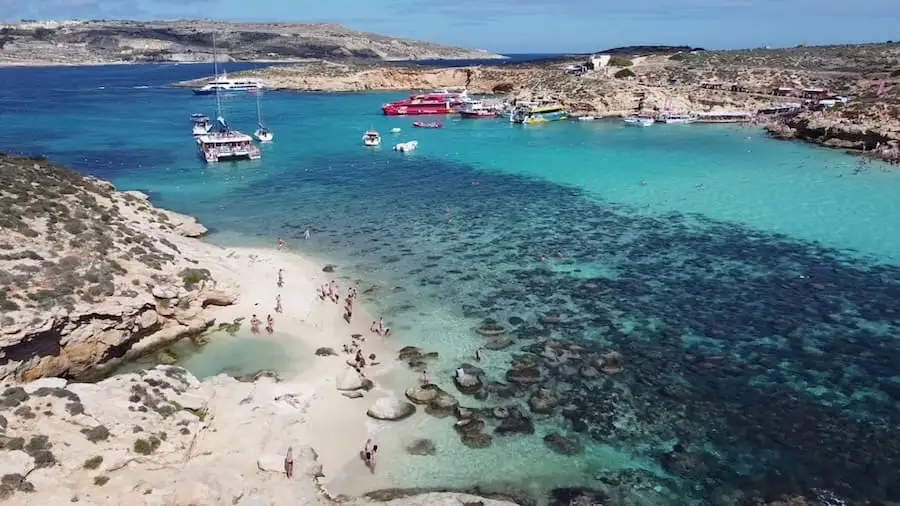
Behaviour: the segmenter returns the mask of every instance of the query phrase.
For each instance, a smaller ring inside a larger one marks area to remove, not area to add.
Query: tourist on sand
[[[271,314],[267,314],[267,325],[266,330],[269,334],[273,333],[274,327],[274,319]]]
[[[282,250],[284,248],[285,244],[285,242],[280,238],[278,239],[277,248],[278,250]]]
[[[383,337],[388,337],[390,334],[391,330],[390,328],[386,328],[383,334]]]
[[[370,327],[370,332],[374,333],[378,333],[377,322],[378,321],[373,321]]]
[[[278,313],[282,313],[283,311],[281,295],[277,293],[276,298],[275,311]]]
[[[307,240],[311,239],[310,238],[310,230],[308,227],[305,231],[304,235],[304,239]]]
[[[292,447],[289,447],[286,454],[284,461],[284,467],[287,478],[292,478],[293,474],[294,466],[294,460],[293,458]]]
[[[262,323],[260,319],[258,318],[256,314],[253,314],[250,322],[251,324],[251,332],[254,333],[258,333],[259,331],[259,327]]]
[[[481,361],[482,359],[482,351],[480,347],[479,347],[475,349],[474,356],[477,361]]]
[[[361,454],[365,464],[370,470],[373,474],[375,470],[375,455],[378,449],[378,445],[374,445],[371,439],[367,439]]]
[[[431,384],[431,378],[426,369],[425,371],[423,371],[422,379],[423,385],[426,385]]]
[[[385,329],[383,317],[381,317],[378,322],[378,334],[383,336]]]
[[[283,276],[284,270],[281,268],[279,268],[277,278],[277,285],[278,287],[282,287],[284,283],[283,280]]]

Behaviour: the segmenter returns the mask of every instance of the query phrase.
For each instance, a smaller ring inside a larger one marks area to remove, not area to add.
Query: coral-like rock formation
[[[209,247],[192,238],[207,232],[195,219],[153,207],[139,192],[117,192],[110,184],[52,165],[44,160],[1,156],[0,169],[0,330],[0,378],[13,375],[26,381],[48,376],[87,378],[102,374],[122,361],[208,329],[214,322],[204,308],[232,304],[236,296],[232,287],[220,287],[207,270],[191,257],[194,248]]]

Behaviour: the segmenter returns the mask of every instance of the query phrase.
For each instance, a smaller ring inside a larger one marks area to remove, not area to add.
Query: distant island
[[[163,21],[121,21],[90,20],[86,21],[24,21],[0,26],[0,65],[75,65],[160,62],[212,62],[214,37],[219,61],[293,61],[321,58],[384,60],[499,59],[504,57],[483,50],[460,48],[351,30],[339,24],[235,23],[195,20]]]

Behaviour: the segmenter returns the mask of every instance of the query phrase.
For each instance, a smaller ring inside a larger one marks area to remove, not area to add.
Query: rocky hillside
[[[214,34],[221,60],[256,61],[261,60],[270,61],[321,58],[356,58],[382,60],[463,59],[495,58],[500,56],[483,51],[453,47],[356,31],[334,24],[241,24],[207,21],[140,22],[134,21],[72,21],[68,22],[30,22],[10,24],[0,28],[0,64],[80,64],[126,62],[203,62],[212,60]]]
[[[11,376],[26,380],[45,376],[90,377],[122,360],[207,329],[213,322],[202,310],[209,305],[229,305],[235,300],[232,292],[220,290],[209,271],[191,257],[192,248],[206,246],[193,238],[206,232],[194,219],[152,207],[141,193],[116,191],[110,184],[53,165],[42,159],[29,159],[0,155],[0,379]]]

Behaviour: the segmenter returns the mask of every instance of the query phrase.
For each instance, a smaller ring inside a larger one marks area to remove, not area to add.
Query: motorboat
[[[397,144],[393,147],[393,151],[406,152],[415,150],[418,146],[418,142],[414,140],[406,142]]]
[[[192,128],[192,132],[193,136],[203,135],[209,133],[212,128],[212,123],[209,117],[205,115],[199,113],[191,114]]]
[[[515,108],[510,115],[510,123],[532,124],[563,120],[568,119],[568,113],[562,104],[556,104],[536,105],[525,103]]]
[[[254,133],[254,135],[258,141],[262,142],[267,143],[272,141],[274,137],[271,131],[267,128],[261,125]]]
[[[443,124],[440,122],[427,122],[429,123],[417,121],[412,123],[412,127],[423,128],[442,128]]]
[[[595,120],[595,116],[589,115],[585,115],[583,116],[579,116],[577,119],[580,121],[591,121]]]
[[[380,135],[377,131],[369,130],[365,132],[362,138],[363,144],[368,147],[378,147],[381,143],[381,139]]]
[[[655,119],[650,117],[634,115],[635,116],[627,116],[623,118],[623,120],[627,126],[649,127],[655,123]]]
[[[394,127],[389,131],[393,134],[398,134],[402,132],[402,129],[398,127]]]

